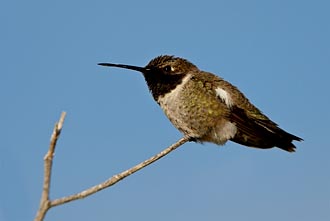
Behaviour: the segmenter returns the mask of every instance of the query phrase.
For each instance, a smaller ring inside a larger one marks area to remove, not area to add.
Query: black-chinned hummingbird
[[[294,152],[296,147],[292,142],[293,140],[302,141],[302,139],[283,130],[266,116],[257,108],[234,86],[220,77],[208,72],[200,70],[193,64],[187,60],[182,58],[167,55],[163,55],[153,59],[144,67],[121,64],[105,63],[99,63],[99,65],[129,69],[137,71],[142,73],[154,99],[158,103],[174,126],[185,135],[198,142],[209,142],[221,145],[225,144],[229,140],[246,146],[266,149],[274,147],[278,147],[289,152]]]

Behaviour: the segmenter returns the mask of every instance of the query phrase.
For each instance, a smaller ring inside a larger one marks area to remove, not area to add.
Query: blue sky
[[[305,139],[303,143],[296,143],[298,152],[291,154],[278,149],[260,150],[244,147],[231,142],[222,147],[211,144],[186,144],[163,159],[112,187],[91,197],[52,209],[47,215],[47,220],[156,220],[240,220],[300,220],[330,220],[330,182],[329,113],[330,103],[329,94],[330,28],[329,1],[323,1],[174,1],[13,1],[0,2],[0,63],[0,95],[2,107],[0,113],[2,119],[0,153],[0,172],[2,176],[0,192],[0,221],[32,220],[38,208],[42,185],[43,157],[47,150],[51,132],[62,111],[68,111],[63,132],[57,147],[54,163],[51,195],[52,199],[75,193],[103,181],[109,177],[128,168],[157,153],[180,138],[181,134],[173,127],[152,98],[141,75],[130,71],[106,68],[95,65],[100,62],[124,63],[143,66],[152,58],[161,54],[168,54],[187,58],[201,69],[215,73],[239,87],[253,103],[284,129]]]

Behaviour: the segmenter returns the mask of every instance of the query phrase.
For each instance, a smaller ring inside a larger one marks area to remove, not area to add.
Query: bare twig
[[[49,200],[50,184],[52,165],[53,159],[57,140],[58,140],[63,124],[66,113],[63,112],[59,121],[55,126],[54,130],[51,137],[50,146],[48,151],[44,158],[44,178],[43,189],[39,209],[35,218],[34,221],[40,221],[44,220],[45,215],[50,208],[70,202],[76,200],[84,198],[95,193],[113,185],[132,174],[153,163],[168,154],[182,145],[192,139],[188,137],[184,137],[179,140],[178,141],[154,156],[136,165],[131,168],[113,176],[104,182],[72,195],[53,200]]]
[[[59,122],[56,123],[53,132],[51,136],[49,149],[44,158],[44,175],[43,188],[39,209],[35,218],[35,221],[40,221],[44,219],[45,215],[50,208],[51,206],[49,198],[50,186],[51,174],[52,168],[52,164],[55,150],[56,144],[61,132],[66,114],[66,112],[62,112]]]
[[[175,143],[170,146],[159,153],[148,159],[136,165],[129,169],[118,174],[113,176],[104,182],[89,188],[79,193],[77,193],[73,195],[54,200],[50,202],[51,206],[51,207],[56,206],[72,201],[84,198],[90,195],[102,190],[115,184],[130,175],[136,172],[149,165],[163,157],[179,147],[180,146],[189,141],[191,139],[188,137],[183,137]]]

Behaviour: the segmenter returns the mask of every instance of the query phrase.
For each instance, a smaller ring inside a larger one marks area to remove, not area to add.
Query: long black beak
[[[150,69],[143,67],[134,66],[130,65],[120,64],[104,63],[98,63],[98,65],[110,67],[115,67],[127,69],[138,71],[144,73],[145,73],[150,70]]]

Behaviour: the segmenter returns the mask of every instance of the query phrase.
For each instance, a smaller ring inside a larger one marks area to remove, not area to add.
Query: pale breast
[[[190,73],[184,77],[181,83],[170,92],[158,98],[158,102],[163,110],[174,126],[186,135],[193,137],[202,142],[204,141],[219,144],[223,144],[235,135],[237,129],[235,125],[224,118],[224,109],[231,108],[232,102],[228,94],[227,96],[226,91],[218,89],[213,93],[209,93],[211,88],[206,87],[201,81],[196,81],[196,77],[193,77]]]
[[[175,127],[185,134],[192,137],[198,137],[198,133],[196,133],[197,131],[192,128],[191,127],[189,120],[188,111],[183,108],[182,109],[183,104],[183,100],[182,93],[188,81],[190,80],[191,76],[189,73],[188,75],[184,77],[181,83],[170,92],[158,98],[158,102],[161,107],[166,115]]]

